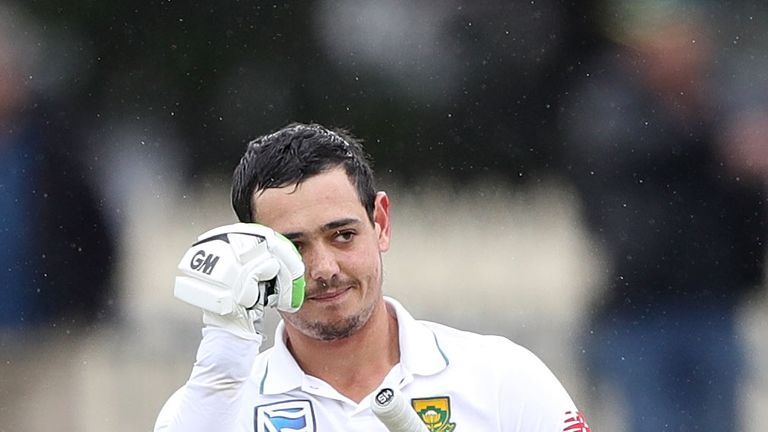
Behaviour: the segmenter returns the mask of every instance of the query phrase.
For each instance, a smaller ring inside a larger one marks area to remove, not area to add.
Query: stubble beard
[[[300,328],[305,334],[318,340],[327,341],[333,341],[343,339],[353,335],[363,327],[368,322],[372,315],[375,303],[371,303],[354,315],[343,319],[331,322],[323,321],[319,320],[303,322]]]

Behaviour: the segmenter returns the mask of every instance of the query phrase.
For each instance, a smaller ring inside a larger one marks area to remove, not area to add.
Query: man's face
[[[387,196],[381,192],[377,195],[373,226],[353,185],[341,167],[310,178],[297,187],[293,186],[268,189],[255,195],[256,221],[281,233],[293,241],[301,253],[306,267],[305,278],[307,282],[305,302],[296,314],[282,313],[285,322],[305,335],[316,339],[334,340],[350,336],[367,322],[377,301],[381,299],[382,272],[381,253],[389,248],[389,204]]]

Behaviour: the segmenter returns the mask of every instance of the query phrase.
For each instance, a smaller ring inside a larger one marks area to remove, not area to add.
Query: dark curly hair
[[[350,181],[356,188],[361,203],[366,210],[369,220],[373,223],[373,213],[376,194],[371,163],[360,142],[350,135],[347,131],[339,129],[330,130],[318,124],[293,123],[275,132],[258,137],[249,143],[245,152],[234,171],[231,196],[234,210],[241,222],[254,222],[255,211],[253,197],[254,193],[262,190],[300,184],[308,178],[340,166],[343,167]]]

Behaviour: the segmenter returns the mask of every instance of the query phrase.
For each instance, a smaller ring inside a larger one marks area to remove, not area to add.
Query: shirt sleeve
[[[244,385],[250,375],[252,366],[261,346],[261,339],[249,340],[241,338],[222,329],[208,327],[203,329],[203,336],[189,380],[168,399],[159,414],[154,427],[154,432],[200,432],[213,430],[227,432],[235,430],[243,406],[241,395]]]
[[[500,381],[499,409],[501,413],[516,414],[508,417],[516,420],[502,425],[501,430],[505,432],[590,432],[589,427],[567,391],[550,369],[536,356],[528,350],[518,346],[513,361],[505,373],[506,377]]]

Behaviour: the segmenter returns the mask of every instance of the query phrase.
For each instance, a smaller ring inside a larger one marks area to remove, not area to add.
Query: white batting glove
[[[198,241],[185,253],[178,266],[183,276],[176,277],[174,295],[181,300],[204,309],[203,319],[205,324],[222,328],[246,339],[262,339],[264,306],[275,307],[279,310],[292,313],[300,308],[304,299],[304,265],[296,248],[288,239],[271,229],[262,225],[246,223],[239,223],[216,228],[199,236]]]

